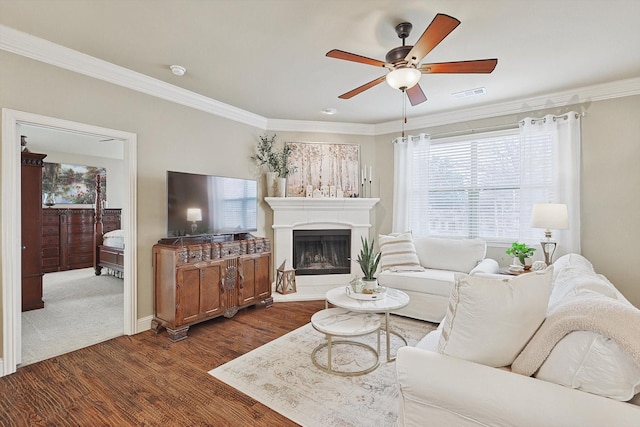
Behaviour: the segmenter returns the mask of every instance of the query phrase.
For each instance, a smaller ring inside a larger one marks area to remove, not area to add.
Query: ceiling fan
[[[328,52],[326,56],[334,58],[387,68],[389,73],[339,96],[342,99],[348,99],[385,81],[392,87],[406,92],[411,104],[415,106],[427,100],[426,96],[418,83],[422,74],[451,73],[491,73],[497,65],[498,59],[489,59],[436,63],[428,63],[420,65],[420,61],[460,24],[460,20],[444,14],[437,14],[414,46],[405,46],[405,40],[411,32],[412,24],[405,22],[399,24],[394,28],[403,45],[390,50],[385,57],[386,62],[335,49]]]

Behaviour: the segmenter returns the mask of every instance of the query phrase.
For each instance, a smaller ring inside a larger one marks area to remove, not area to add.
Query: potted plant
[[[374,241],[373,238],[370,244],[367,238],[361,237],[362,248],[357,258],[357,261],[364,275],[363,279],[364,285],[364,289],[369,290],[377,289],[378,285],[375,276],[380,259],[381,254],[374,251]]]
[[[533,256],[536,249],[528,246],[524,243],[514,242],[509,249],[506,250],[506,254],[516,257],[523,266],[527,266],[526,262],[526,258]]]
[[[259,141],[256,154],[250,158],[257,162],[260,167],[266,167],[267,193],[269,197],[275,196],[284,197],[286,190],[286,179],[289,174],[295,171],[296,168],[289,163],[289,157],[291,153],[291,147],[286,145],[281,151],[274,148],[276,136],[275,134],[270,137],[266,134],[259,137]]]

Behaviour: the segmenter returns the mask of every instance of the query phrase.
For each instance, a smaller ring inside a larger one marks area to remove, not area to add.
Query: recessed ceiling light
[[[322,110],[322,112],[323,114],[332,115],[337,113],[337,109],[335,108],[326,108]]]
[[[452,94],[455,99],[459,99],[486,94],[487,92],[486,88],[482,87],[478,88],[455,93]]]
[[[186,72],[186,68],[182,66],[178,65],[172,65],[169,67],[174,75],[179,76],[183,76]]]

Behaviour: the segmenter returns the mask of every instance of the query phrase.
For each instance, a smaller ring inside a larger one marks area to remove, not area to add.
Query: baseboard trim
[[[153,319],[152,315],[149,316],[145,316],[147,317],[137,319],[136,330],[135,334],[136,333],[140,333],[151,329],[151,323]]]

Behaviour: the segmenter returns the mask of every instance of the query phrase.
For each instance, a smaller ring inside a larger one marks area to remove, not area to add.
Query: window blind
[[[504,242],[532,239],[539,235],[539,230],[530,229],[531,207],[535,201],[552,200],[553,182],[553,147],[551,135],[521,136],[517,129],[492,134],[476,135],[431,141],[430,145],[417,148],[413,157],[413,184],[409,220],[414,235],[425,235],[447,237],[479,237],[487,241]]]

